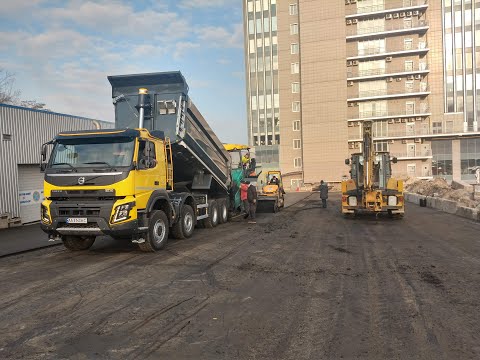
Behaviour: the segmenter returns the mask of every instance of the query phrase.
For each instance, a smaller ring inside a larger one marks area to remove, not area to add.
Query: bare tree
[[[5,70],[0,68],[0,103],[10,104],[14,104],[18,103],[21,92],[18,90],[14,89],[15,78],[13,73],[11,73]]]
[[[14,88],[15,80],[15,75],[9,72],[4,69],[0,68],[0,103],[12,105],[16,105],[33,109],[38,110],[43,110],[48,111],[50,110],[45,108],[45,103],[41,103],[34,100],[20,100],[21,92],[20,90]]]

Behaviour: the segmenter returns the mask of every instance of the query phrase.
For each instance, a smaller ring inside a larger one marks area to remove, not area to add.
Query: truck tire
[[[151,213],[149,220],[149,224],[145,242],[138,244],[140,249],[141,250],[147,252],[153,252],[164,248],[167,242],[168,238],[169,227],[168,223],[168,219],[166,215],[162,210],[156,210]]]
[[[225,199],[220,199],[222,200],[218,200],[218,207],[219,217],[218,221],[220,225],[221,224],[228,222],[228,217],[229,213],[227,205],[227,200]]]
[[[95,241],[95,237],[93,236],[86,237],[67,235],[62,238],[62,240],[64,245],[68,250],[73,251],[80,251],[89,249],[93,244]]]
[[[192,235],[194,230],[195,216],[193,209],[190,205],[184,204],[181,210],[181,216],[172,228],[172,234],[175,239],[183,239],[188,238]]]
[[[210,200],[209,203],[208,211],[209,217],[202,220],[205,228],[212,228],[217,226],[219,218],[218,208],[217,203],[215,200]]]

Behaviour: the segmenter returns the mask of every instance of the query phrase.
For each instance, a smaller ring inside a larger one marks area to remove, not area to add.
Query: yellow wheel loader
[[[404,204],[403,181],[391,177],[391,163],[397,163],[397,158],[390,158],[389,152],[381,152],[375,151],[373,140],[372,125],[372,121],[363,121],[363,141],[362,152],[352,154],[351,158],[346,160],[345,163],[350,166],[351,179],[342,181],[342,213],[345,215],[353,214],[354,215],[361,211],[378,214],[383,212],[393,216],[401,218],[404,214]]]

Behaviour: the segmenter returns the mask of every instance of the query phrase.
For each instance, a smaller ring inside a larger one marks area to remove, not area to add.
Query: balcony
[[[459,126],[454,128],[446,130],[445,132],[438,131],[438,129],[433,130],[429,128],[406,128],[402,130],[388,130],[388,134],[383,136],[374,136],[374,140],[379,141],[395,139],[410,139],[431,138],[454,137],[475,136],[480,135],[480,131],[464,131],[463,126],[461,130]],[[360,130],[356,136],[360,136],[357,138],[353,138],[348,140],[348,142],[361,142]]]
[[[429,51],[428,44],[425,42],[419,42],[416,47],[413,47],[409,49],[404,48],[396,50],[392,50],[383,48],[375,48],[359,49],[357,55],[347,57],[347,61],[362,60],[366,59],[370,60],[372,59],[399,56],[411,55],[420,54],[420,55],[425,54]]]
[[[383,37],[389,35],[397,35],[416,32],[424,32],[428,30],[429,26],[427,20],[406,21],[398,22],[393,22],[385,23],[385,26],[381,26],[365,28],[358,27],[347,27],[347,35],[346,37],[347,41],[352,40],[358,40],[363,38],[374,37]]]
[[[431,115],[429,107],[425,105],[421,104],[417,113],[415,110],[405,110],[404,112],[394,111],[387,111],[389,110],[381,111],[376,110],[372,111],[365,111],[359,112],[359,118],[352,118],[348,119],[348,122],[354,122],[368,120],[380,120],[409,118],[426,117]]]
[[[382,4],[367,6],[346,6],[346,19],[368,17],[389,13],[399,12],[404,11],[423,11],[428,8],[428,0],[388,0],[386,4]]]
[[[404,153],[391,153],[391,156],[395,157],[399,160],[416,160],[431,159],[432,157],[432,151],[430,150],[422,150],[418,151],[412,151]]]
[[[410,67],[402,66],[404,67],[391,67],[385,68],[365,69],[361,69],[351,68],[347,69],[347,80],[353,81],[358,80],[379,79],[383,78],[401,76],[419,74],[428,74],[429,70],[427,64],[421,64],[421,65]]]
[[[431,93],[428,84],[424,83],[426,85],[419,86],[415,86],[411,88],[387,90],[383,89],[377,89],[365,91],[360,91],[357,97],[351,97],[347,99],[347,102],[357,102],[384,99],[414,97],[418,96],[423,97],[427,96]]]

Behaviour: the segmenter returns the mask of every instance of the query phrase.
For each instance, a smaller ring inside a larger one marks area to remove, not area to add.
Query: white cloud
[[[178,38],[187,35],[190,28],[187,20],[181,17],[177,13],[171,12],[165,9],[162,11],[154,11],[150,9],[141,11],[137,11],[130,5],[124,4],[117,1],[107,0],[97,2],[73,0],[66,7],[45,9],[46,16],[50,17],[53,20],[64,24],[72,22],[91,31],[97,31],[106,34],[115,36],[142,37],[150,38],[157,34],[162,36],[155,37],[158,39]]]
[[[227,65],[231,63],[231,61],[229,59],[221,58],[217,60],[217,63],[223,65]]]
[[[201,28],[196,31],[198,35],[199,39],[205,42],[210,46],[214,47],[231,48],[243,48],[243,28],[242,24],[235,24],[230,32],[228,29],[221,27],[213,27],[213,26]]]
[[[177,42],[179,43],[175,44],[175,48],[174,57],[177,58],[177,59],[182,57],[187,51],[191,49],[195,49],[200,47],[200,44],[191,42]]]
[[[0,18],[10,18],[14,16],[24,16],[32,11],[32,9],[44,2],[43,0],[8,0],[6,1],[2,1],[1,5]]]
[[[237,0],[182,0],[179,5],[180,7],[191,8],[198,8],[215,7],[219,7],[231,4],[233,5],[239,1]]]

